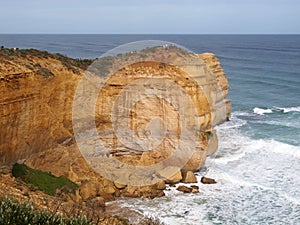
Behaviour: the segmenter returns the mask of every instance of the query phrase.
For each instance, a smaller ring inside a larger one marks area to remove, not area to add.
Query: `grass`
[[[31,204],[27,203],[23,203],[21,204],[7,197],[3,197],[5,198],[0,198],[0,224],[7,225],[5,224],[20,225],[93,225],[93,223],[89,222],[87,218],[83,216],[79,216],[74,218],[67,218],[61,215],[55,215],[45,210],[35,210]]]
[[[58,53],[52,54],[46,51],[43,51],[35,49],[19,49],[15,50],[8,48],[3,48],[5,49],[0,49],[0,55],[9,59],[13,59],[12,56],[20,56],[22,57],[33,56],[41,58],[51,58],[59,60],[65,66],[69,69],[74,70],[78,68],[85,70],[87,69],[89,65],[91,65],[94,60],[92,59],[83,59],[77,58],[79,59],[74,59],[64,55]]]
[[[26,183],[35,187],[49,195],[55,196],[57,188],[66,193],[74,193],[75,191],[78,187],[78,185],[76,184],[64,177],[57,177],[49,173],[38,170],[33,169],[29,167],[24,164],[20,164],[16,163],[13,167],[12,172],[13,176],[21,179]]]

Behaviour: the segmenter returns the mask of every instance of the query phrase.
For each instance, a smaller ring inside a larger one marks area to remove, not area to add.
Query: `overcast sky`
[[[225,34],[237,33],[242,34],[248,33],[252,34],[261,33],[267,34],[274,33],[280,34],[295,33],[300,34],[300,0],[0,0],[0,33],[76,33],[145,34]]]

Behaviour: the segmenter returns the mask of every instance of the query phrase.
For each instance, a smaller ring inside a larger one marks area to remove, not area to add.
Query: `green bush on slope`
[[[33,169],[29,167],[24,164],[20,164],[16,163],[13,167],[12,172],[13,176],[18,178],[18,177],[28,184],[33,186],[46,193],[47,194],[54,196],[56,194],[56,190],[59,189],[63,191],[64,192],[74,192],[78,187],[78,185],[76,184],[64,177],[57,177],[49,173],[38,170]]]

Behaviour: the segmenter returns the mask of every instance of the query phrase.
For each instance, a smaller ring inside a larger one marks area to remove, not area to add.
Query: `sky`
[[[69,34],[75,33],[116,34],[300,34],[300,0],[0,0],[0,33],[53,33],[58,34],[62,33]]]

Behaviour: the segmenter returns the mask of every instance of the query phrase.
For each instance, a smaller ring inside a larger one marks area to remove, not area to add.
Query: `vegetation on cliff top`
[[[142,61],[146,58],[152,56],[163,55],[162,52],[165,47],[157,46],[155,47],[150,47],[143,49],[137,53],[136,51],[128,53],[120,53],[114,57],[110,56],[103,57],[99,58],[102,60],[91,59],[71,58],[67,56],[63,55],[59,53],[49,53],[48,51],[44,51],[35,49],[1,48],[0,51],[0,55],[8,60],[14,60],[15,57],[20,57],[29,59],[30,62],[32,57],[37,57],[41,59],[45,59],[50,58],[60,61],[64,66],[75,73],[80,73],[79,69],[85,70],[94,62],[96,62],[92,68],[89,69],[93,72],[99,75],[103,75],[109,72],[109,68],[114,64],[118,64],[120,60],[125,61],[129,60],[130,65],[130,58],[134,62],[136,61],[132,59],[137,58]],[[55,75],[48,69],[42,67],[38,62],[33,65],[28,63],[23,65],[31,70],[35,71],[36,73],[46,77]],[[169,44],[168,49],[169,53],[176,52],[177,55],[185,55],[189,53],[175,46]],[[169,58],[171,55],[169,54]]]
[[[13,176],[21,179],[28,184],[33,186],[46,193],[50,195],[55,196],[56,192],[58,189],[63,192],[68,193],[76,192],[75,191],[78,187],[78,185],[76,184],[64,177],[57,177],[49,173],[38,170],[33,169],[29,167],[24,164],[20,164],[16,163],[13,167],[12,172]]]
[[[64,55],[57,53],[53,54],[46,51],[43,51],[35,49],[16,49],[2,48],[4,49],[0,49],[0,56],[2,56],[11,60],[13,56],[19,56],[23,57],[32,56],[42,58],[52,58],[61,61],[62,64],[68,68],[74,70],[76,70],[76,68],[80,68],[84,70],[95,60],[89,59],[83,59],[77,58],[79,59],[74,59]]]

